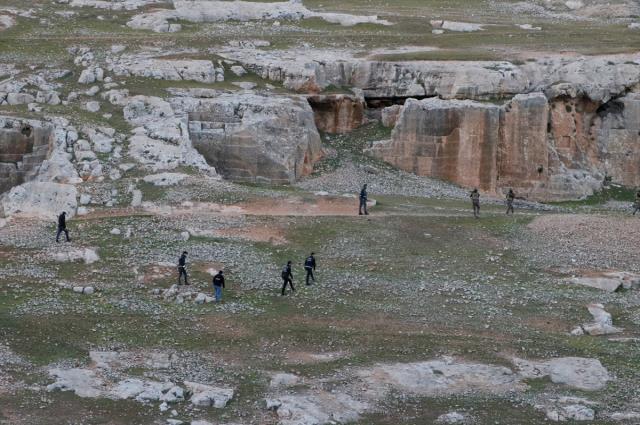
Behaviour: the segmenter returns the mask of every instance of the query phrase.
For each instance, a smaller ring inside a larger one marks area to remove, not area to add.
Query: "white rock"
[[[90,203],[91,201],[91,195],[87,194],[82,194],[80,197],[80,204],[82,205],[86,205]]]
[[[118,228],[113,228],[110,232],[110,234],[115,235],[119,235],[121,234],[121,230]]]
[[[239,77],[240,77],[246,74],[247,72],[242,66],[236,65],[230,68],[232,73]]]
[[[87,102],[84,106],[85,109],[90,112],[95,113],[99,112],[100,108],[100,103],[96,101],[89,101],[91,102]]]
[[[78,83],[83,84],[92,84],[96,82],[96,76],[93,69],[84,69],[81,73],[81,74],[78,80]]]
[[[190,233],[188,231],[185,231],[181,232],[180,236],[183,241],[188,241],[190,237]]]
[[[145,182],[153,184],[155,186],[170,186],[175,185],[179,183],[183,180],[189,176],[187,174],[177,173],[160,173],[158,174],[148,175],[143,178]]]
[[[15,215],[44,218],[49,219],[56,216],[63,211],[67,211],[67,217],[71,218],[75,214],[77,206],[77,191],[74,185],[53,183],[37,182],[29,182],[12,188],[9,193],[4,196],[1,201],[5,216],[11,216]]]
[[[299,383],[300,379],[297,375],[292,374],[288,373],[277,373],[272,376],[270,384],[271,388],[282,387],[287,387],[295,385]]]
[[[466,419],[465,415],[462,414],[457,412],[450,412],[446,414],[444,414],[439,416],[436,421],[437,423],[454,424],[461,424],[465,423]]]
[[[576,10],[580,9],[584,7],[584,5],[583,1],[579,0],[569,0],[565,2],[565,6],[570,9],[572,10]]]
[[[139,190],[133,190],[132,193],[132,197],[131,206],[135,208],[141,206],[142,204],[142,192]]]
[[[469,23],[452,21],[440,20],[433,20],[429,22],[434,29],[438,29],[454,31],[459,32],[470,32],[479,31],[483,30],[484,25],[480,24]]]
[[[193,382],[185,381],[184,384],[193,394],[190,400],[195,406],[208,407],[223,408],[233,397],[234,393],[233,389],[215,387],[203,384]]]

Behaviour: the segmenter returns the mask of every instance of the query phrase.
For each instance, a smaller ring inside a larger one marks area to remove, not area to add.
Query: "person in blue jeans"
[[[213,288],[214,286],[215,296],[216,302],[220,302],[222,299],[222,289],[225,288],[225,280],[222,269],[213,277]]]

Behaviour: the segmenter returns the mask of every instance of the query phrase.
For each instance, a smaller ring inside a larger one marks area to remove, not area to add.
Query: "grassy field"
[[[90,350],[116,347],[120,350],[169,350],[203,359],[213,357],[213,363],[198,365],[241,390],[228,409],[201,412],[213,420],[230,420],[247,413],[260,423],[271,420],[257,407],[267,386],[266,370],[283,370],[310,378],[326,376],[347,367],[366,366],[381,362],[412,362],[449,355],[479,362],[503,364],[507,354],[530,358],[574,356],[597,357],[619,379],[605,391],[588,396],[607,404],[622,396],[626,383],[639,379],[636,345],[614,344],[592,337],[571,337],[566,332],[589,318],[583,305],[597,295],[594,290],[560,285],[554,276],[530,263],[527,251],[516,248],[526,226],[536,214],[521,211],[514,217],[504,217],[501,206],[487,207],[481,220],[470,218],[467,203],[383,196],[369,218],[350,217],[253,216],[250,224],[284,229],[285,246],[217,237],[195,237],[184,243],[176,239],[182,222],[148,215],[75,220],[71,231],[78,244],[97,247],[102,260],[93,265],[29,261],[56,248],[47,235],[38,236],[37,248],[25,251],[6,246],[15,262],[26,264],[24,274],[36,264],[49,277],[35,281],[18,271],[12,278],[2,277],[0,326],[3,342],[35,368],[13,370],[13,378],[46,383],[45,366],[59,362],[85,364]],[[48,393],[46,403],[25,389],[17,394],[0,394],[4,420],[17,414],[33,423],[65,423],[81,411],[90,412],[86,423],[154,423],[156,407],[77,398],[64,393]],[[368,414],[358,424],[425,423],[457,406],[473,411],[478,423],[545,423],[544,418],[529,407],[522,409],[498,397],[409,398],[403,402],[389,400],[384,414]],[[168,288],[176,278],[172,274],[140,284],[139,273],[157,260],[171,260],[183,249],[190,251],[196,264],[192,277],[195,287],[209,293],[208,275],[202,271],[208,263],[222,263],[229,272],[225,303],[243,307],[233,314],[222,305],[171,304],[151,295],[152,287]],[[296,295],[280,297],[278,269],[288,259],[295,260]],[[299,263],[313,249],[319,260],[318,284],[305,288]],[[93,297],[53,289],[58,280],[95,285],[100,291]],[[291,353],[318,353],[344,353],[330,362],[295,362]],[[617,320],[623,320],[629,295],[608,296],[607,306]],[[562,389],[548,381],[533,382],[523,397],[527,399]],[[135,229],[131,240],[108,234],[112,227]],[[210,216],[184,218],[200,222],[209,223]],[[143,369],[130,372],[151,377],[155,373]],[[13,262],[3,264],[5,277]],[[54,415],[60,422],[45,422]],[[260,260],[247,262],[245,255]]]

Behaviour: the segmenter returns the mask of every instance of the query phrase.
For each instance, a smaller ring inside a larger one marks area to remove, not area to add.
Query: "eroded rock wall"
[[[321,95],[309,96],[307,99],[314,113],[316,126],[319,130],[330,133],[347,133],[361,126],[365,119],[365,110],[366,106],[364,100],[356,96],[343,94],[338,94],[334,95]]]
[[[179,108],[189,111],[189,132],[194,146],[219,173],[229,179],[254,182],[262,182],[278,184],[295,182],[299,178],[310,173],[313,169],[313,165],[322,155],[321,140],[315,125],[313,111],[304,97],[273,97],[250,94],[235,95],[231,94],[224,94],[214,98],[202,99],[184,99],[189,104],[184,104]]]
[[[51,127],[34,122],[0,117],[0,193],[3,193],[35,176],[41,164],[46,158],[50,149]]]
[[[469,187],[476,187],[489,193],[500,194],[513,187],[520,196],[543,201],[574,199],[591,195],[601,187],[607,177],[616,183],[631,186],[640,185],[640,94],[633,93],[605,102],[593,101],[583,96],[571,97],[564,95],[550,99],[541,92],[516,96],[504,105],[495,105],[471,101],[428,99],[421,101],[410,99],[401,110],[391,140],[376,143],[369,149],[370,153],[404,170],[421,175],[441,178]]]
[[[476,187],[485,191],[494,191],[497,177],[496,159],[499,137],[500,107],[472,101],[450,101],[434,98],[420,101],[413,99],[407,100],[400,114],[390,142],[377,144],[371,149],[371,153],[399,168],[421,175],[441,178],[467,186]]]
[[[496,187],[511,187],[519,189],[520,193],[531,190],[547,180],[549,173],[549,149],[547,138],[549,108],[547,99],[541,92],[528,95],[519,95],[500,109],[499,136],[500,141],[497,151],[496,161],[498,170],[497,175]]]

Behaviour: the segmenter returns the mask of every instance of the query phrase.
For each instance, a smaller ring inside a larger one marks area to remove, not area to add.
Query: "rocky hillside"
[[[344,0],[1,0],[0,15],[0,424],[287,425],[364,424],[546,424],[550,421],[636,424],[640,419],[640,379],[637,344],[640,333],[640,262],[635,238],[640,222],[630,215],[634,191],[640,184],[640,5],[630,0],[528,0],[524,1]],[[56,217],[66,210],[71,241],[55,243]],[[282,295],[281,269],[291,259],[296,291]],[[176,261],[187,250],[190,285],[177,285]],[[311,251],[317,255],[316,280],[306,285],[302,263]],[[223,301],[217,302],[210,282],[219,269],[227,275]],[[480,218],[470,215],[469,189],[481,190]],[[515,215],[506,215],[502,200],[510,187],[516,191]],[[358,216],[358,193],[367,183],[369,216]]]

